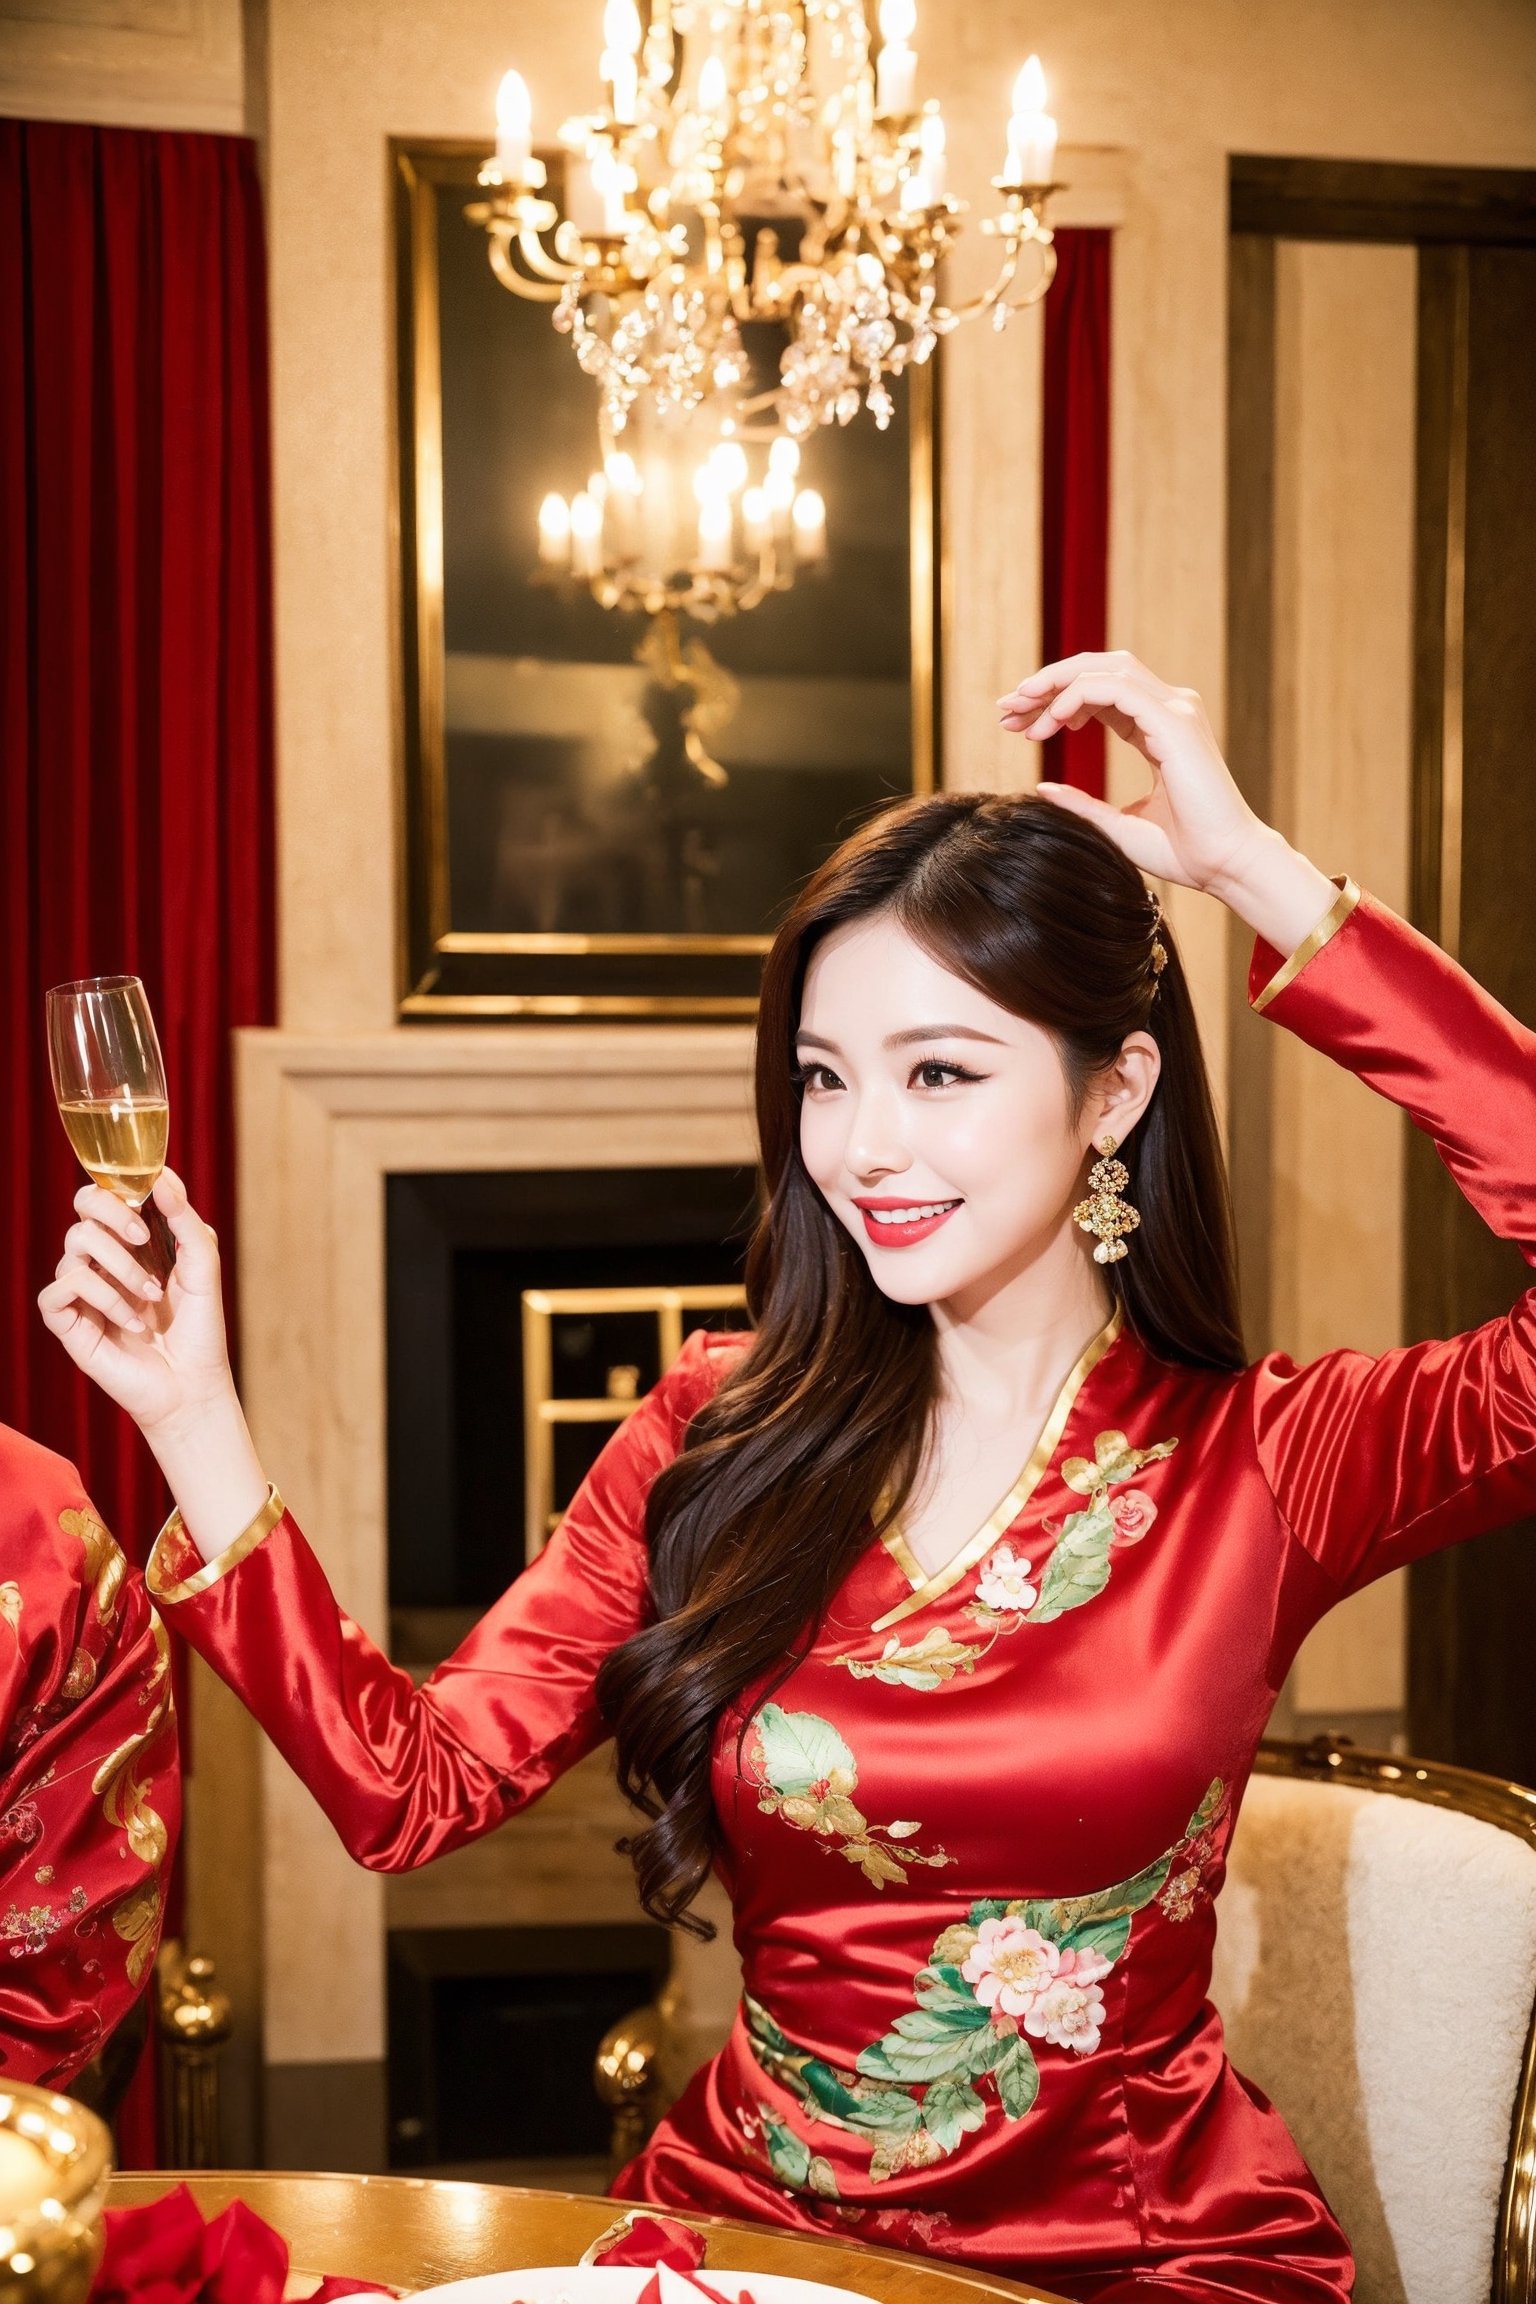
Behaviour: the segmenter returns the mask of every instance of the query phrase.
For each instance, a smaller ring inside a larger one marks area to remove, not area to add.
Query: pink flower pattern
[[[1105,2007],[1099,1981],[1110,1972],[1111,1962],[1095,1951],[1064,1950],[1015,1916],[983,1921],[975,1944],[962,1966],[961,1975],[974,1986],[977,2000],[998,2016],[1015,2019],[1029,2035],[1086,2055],[1098,2047]]]
[[[1091,2053],[1099,2047],[1105,2007],[1099,1980],[1109,1974],[1112,1963],[1099,1954],[1088,1951],[1067,1951],[1061,1955],[1055,1977],[1037,1996],[1023,2018],[1024,2030],[1032,2036],[1083,2055]]]
[[[1157,1516],[1157,1506],[1143,1491],[1131,1487],[1109,1501],[1108,1508],[1114,1527],[1113,1543],[1121,1547],[1135,1544],[1144,1537]]]

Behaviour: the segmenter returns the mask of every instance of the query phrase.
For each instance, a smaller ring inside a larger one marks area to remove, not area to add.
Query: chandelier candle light
[[[1015,82],[997,210],[980,227],[1000,244],[991,284],[964,303],[940,301],[940,267],[966,212],[949,194],[945,126],[937,102],[917,103],[917,0],[879,0],[876,41],[862,0],[647,0],[605,0],[598,108],[563,124],[565,215],[546,194],[547,172],[532,150],[532,98],[520,73],[508,71],[498,92],[496,156],[479,171],[484,197],[466,211],[486,232],[495,277],[518,297],[546,301],[598,388],[601,472],[570,502],[547,496],[538,519],[542,571],[586,579],[603,605],[714,616],[754,604],[827,557],[826,508],[818,492],[798,483],[799,444],[867,409],[883,430],[894,414],[890,384],[963,320],[989,313],[995,326],[1045,294],[1055,267],[1046,207],[1054,190],[1056,131],[1038,58],[1031,55]],[[763,367],[764,331],[778,350],[777,369]]]

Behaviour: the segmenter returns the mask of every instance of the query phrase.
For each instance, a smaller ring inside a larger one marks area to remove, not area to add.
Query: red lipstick
[[[867,1237],[876,1245],[885,1248],[899,1248],[918,1244],[932,1235],[963,1202],[958,1198],[942,1201],[915,1197],[859,1196],[854,1203],[861,1211]],[[888,1214],[883,1222],[875,1212],[895,1212],[929,1208],[938,1212],[901,1222],[893,1221]]]

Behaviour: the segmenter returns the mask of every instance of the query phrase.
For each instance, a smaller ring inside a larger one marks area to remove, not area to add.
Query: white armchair
[[[1355,2304],[1536,2304],[1536,1793],[1462,1770],[1356,1750],[1329,1738],[1307,1746],[1266,1744],[1240,1816],[1222,1900],[1213,1997],[1224,2019],[1230,2057],[1280,2108],[1351,2240],[1360,2267]]]

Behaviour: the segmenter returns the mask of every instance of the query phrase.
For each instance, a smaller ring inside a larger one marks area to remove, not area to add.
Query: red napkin
[[[691,2227],[672,2219],[647,2215],[634,2215],[623,2232],[594,2256],[593,2263],[608,2267],[665,2267],[688,2274],[700,2269],[706,2257],[706,2238]]]
[[[674,2275],[673,2297],[680,2286],[687,2295],[707,2300],[707,2304],[754,2304],[748,2293],[732,2300],[698,2276],[706,2255],[706,2237],[687,2225],[667,2218],[637,2214],[614,2240],[596,2253],[593,2262],[603,2266],[664,2267]],[[636,2304],[665,2304],[659,2271],[641,2292]]]
[[[182,2184],[163,2197],[142,2207],[105,2211],[106,2245],[89,2297],[89,2304],[281,2304],[289,2269],[288,2243],[242,2202],[235,2202],[213,2222],[206,2224],[188,2188]],[[334,2304],[334,2300],[378,2288],[379,2283],[332,2278],[317,2291],[313,2304]]]

